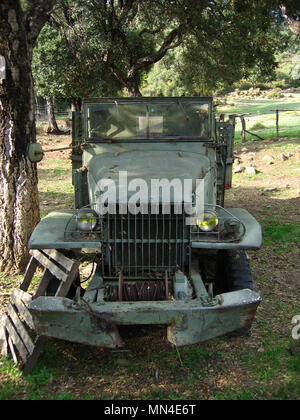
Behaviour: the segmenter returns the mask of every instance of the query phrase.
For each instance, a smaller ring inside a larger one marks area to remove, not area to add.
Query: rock
[[[281,160],[285,161],[289,158],[283,154],[285,153],[281,153],[280,156]]]
[[[239,173],[244,172],[246,168],[242,166],[238,166],[234,169],[234,173]]]
[[[269,161],[274,160],[274,157],[271,155],[267,155],[269,154],[265,155],[262,157],[263,162],[264,161]]]
[[[254,152],[250,152],[249,155],[254,156],[256,156],[256,153]]]
[[[273,188],[266,188],[265,187],[264,192],[276,192],[277,190],[277,188],[275,187]]]
[[[238,165],[242,162],[237,158],[235,159],[234,160],[234,164]]]
[[[288,185],[287,183],[285,186],[286,189],[289,189],[290,187],[289,183]]]
[[[274,164],[274,161],[271,161],[267,162],[268,165],[270,165]]]
[[[289,152],[287,155],[288,159],[289,158],[293,156],[293,154]]]
[[[244,147],[240,150],[245,153],[249,151],[248,150],[246,147]]]
[[[247,167],[246,170],[247,174],[251,175],[255,175],[257,172],[255,167],[251,166]]]
[[[249,156],[248,159],[249,161],[253,161],[255,159],[251,156]]]

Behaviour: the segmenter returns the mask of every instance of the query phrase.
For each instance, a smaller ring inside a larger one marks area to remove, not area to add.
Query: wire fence
[[[35,108],[35,112],[36,122],[38,122],[42,123],[48,121],[47,108],[46,106],[36,105]],[[60,120],[73,118],[72,117],[72,115],[71,108],[67,109],[62,109],[58,108],[55,112],[55,116],[58,121]]]
[[[234,114],[236,122],[235,135],[235,140],[243,142],[253,140],[260,140],[277,139],[287,137],[296,138],[300,139],[300,108],[294,108],[290,109],[284,108],[273,108],[260,111]]]

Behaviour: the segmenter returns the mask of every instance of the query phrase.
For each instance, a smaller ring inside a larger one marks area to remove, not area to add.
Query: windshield
[[[87,140],[124,139],[148,139],[179,138],[186,139],[190,138],[201,139],[209,139],[211,130],[210,125],[210,103],[206,103],[194,101],[181,101],[181,100],[166,102],[122,102],[116,100],[109,103],[85,103],[85,132]]]

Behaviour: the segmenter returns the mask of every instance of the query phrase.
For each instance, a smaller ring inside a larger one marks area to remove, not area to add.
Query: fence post
[[[279,110],[277,109],[275,110],[276,114],[276,131],[277,141],[279,138]]]
[[[241,123],[242,127],[241,138],[242,143],[244,143],[246,140],[246,127],[245,118],[242,116],[240,116]]]

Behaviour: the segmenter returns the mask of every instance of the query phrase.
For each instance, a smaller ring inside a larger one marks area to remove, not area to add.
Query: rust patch
[[[224,301],[224,299],[223,295],[219,295],[219,304],[222,305],[223,305]]]
[[[79,169],[83,172],[87,172],[88,171],[88,167],[86,166],[84,166]]]
[[[38,327],[37,329],[39,334],[42,335],[46,333],[47,333],[48,329],[48,327],[46,326],[42,326],[44,327]]]
[[[251,310],[248,315],[244,323],[244,327],[246,327],[252,324],[254,318],[256,313],[257,307],[256,307],[252,309]]]

